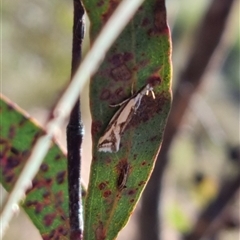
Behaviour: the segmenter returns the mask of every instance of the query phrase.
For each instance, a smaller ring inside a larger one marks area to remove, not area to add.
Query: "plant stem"
[[[69,122],[67,128],[67,139],[68,161],[68,178],[69,200],[69,207],[70,229],[70,239],[75,240],[82,239],[83,233],[82,199],[81,196],[81,149],[83,134],[83,127],[81,121],[80,102],[78,98],[71,112]],[[82,42],[84,35],[84,27],[83,20],[84,10],[82,5],[79,0],[73,0],[74,8],[73,30],[72,53],[72,61],[71,78],[74,75],[79,65],[81,60],[82,51]]]

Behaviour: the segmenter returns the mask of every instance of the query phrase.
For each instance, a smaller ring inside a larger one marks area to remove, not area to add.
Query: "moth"
[[[111,152],[109,153],[117,152],[119,151],[120,141],[121,141],[121,137],[126,127],[131,120],[133,116],[137,111],[141,104],[142,97],[149,94],[150,91],[154,100],[155,96],[153,91],[153,87],[149,84],[147,84],[147,85],[134,95],[128,99],[127,99],[121,103],[116,105],[110,105],[113,106],[121,106],[119,109],[114,115],[110,121],[102,137],[100,137],[98,144],[98,151],[101,152]]]
[[[117,187],[119,191],[124,190],[122,189],[126,188],[126,184],[129,171],[129,167],[130,167],[128,163],[125,162],[122,166],[121,169],[121,171],[118,178],[117,183]]]

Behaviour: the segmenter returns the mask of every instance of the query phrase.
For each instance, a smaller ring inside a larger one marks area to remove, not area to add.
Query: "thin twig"
[[[67,126],[67,132],[68,172],[68,181],[69,203],[69,210],[70,232],[70,240],[81,240],[83,236],[83,218],[81,186],[81,153],[83,133],[83,128],[81,120],[80,103],[80,99],[77,100],[71,112],[68,125]],[[73,26],[72,56],[72,62],[71,77],[73,77],[79,66],[81,60],[82,54],[82,43],[84,35],[84,25],[83,21],[84,9],[80,1],[78,0],[73,0],[74,11]]]

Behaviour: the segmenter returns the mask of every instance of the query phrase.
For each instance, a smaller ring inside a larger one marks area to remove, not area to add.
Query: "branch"
[[[83,235],[83,218],[81,187],[81,149],[83,134],[83,129],[81,121],[80,102],[78,98],[71,112],[69,122],[67,127],[67,131],[68,173],[69,206],[70,235],[70,240],[81,240]],[[72,63],[71,76],[73,77],[76,71],[79,66],[81,60],[82,50],[82,42],[84,35],[84,27],[83,20],[84,10],[82,5],[79,0],[73,0],[74,8],[73,31],[72,54]]]

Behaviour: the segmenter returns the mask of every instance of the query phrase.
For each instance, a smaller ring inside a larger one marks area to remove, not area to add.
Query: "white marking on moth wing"
[[[120,126],[115,126],[111,125],[113,126],[107,131],[106,132],[99,140],[98,147],[98,151],[103,152],[116,152],[119,150],[120,142]]]

